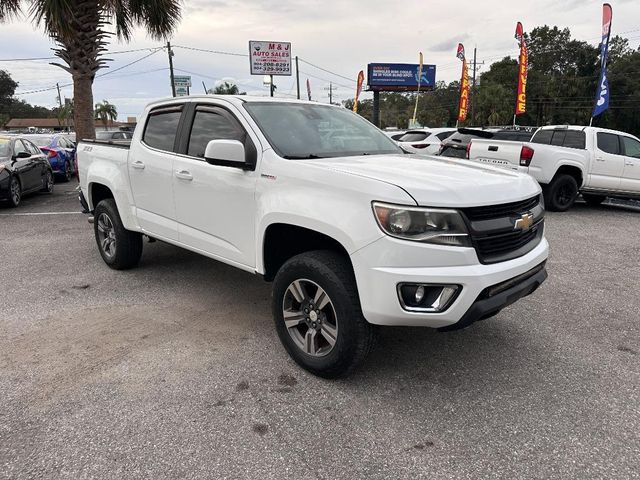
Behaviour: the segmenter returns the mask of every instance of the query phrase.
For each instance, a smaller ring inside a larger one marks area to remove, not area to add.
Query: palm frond
[[[156,40],[160,40],[165,39],[171,35],[181,20],[182,0],[128,0],[128,6],[129,14],[132,24],[138,26],[145,28],[151,37]]]
[[[13,17],[17,17],[21,11],[20,6],[21,0],[0,0],[0,22],[5,21]]]

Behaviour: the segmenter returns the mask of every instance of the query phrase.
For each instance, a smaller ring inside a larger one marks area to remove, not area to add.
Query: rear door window
[[[551,142],[554,131],[552,130],[540,130],[535,134],[531,140],[532,143],[549,145]]]
[[[563,144],[564,147],[570,148],[581,149],[585,149],[586,136],[584,131],[571,130],[567,130],[566,133]]]
[[[456,132],[454,131],[449,131],[447,132],[442,132],[436,135],[437,136],[439,140],[443,141],[454,133]]]
[[[597,148],[606,153],[615,154],[620,154],[620,144],[619,139],[617,135],[603,132],[599,132],[597,135]]]
[[[171,152],[174,148],[175,140],[179,122],[182,114],[180,106],[179,108],[160,109],[156,111],[151,111],[147,122],[143,136],[143,142],[149,146],[157,149]]]

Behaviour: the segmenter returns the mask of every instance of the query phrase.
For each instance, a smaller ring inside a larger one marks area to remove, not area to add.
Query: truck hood
[[[538,183],[527,175],[463,160],[457,160],[441,157],[405,155],[373,155],[367,156],[329,158],[304,161],[318,167],[342,173],[366,177],[395,185],[404,190],[415,199],[418,205],[425,206],[454,207],[459,208],[516,202],[530,197],[541,191]]]

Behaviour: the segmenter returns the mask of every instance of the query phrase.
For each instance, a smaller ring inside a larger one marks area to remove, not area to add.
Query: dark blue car
[[[76,148],[75,143],[66,136],[62,134],[38,134],[36,135],[26,135],[24,136],[37,145],[46,155],[56,178],[66,182],[72,179],[76,172],[76,165],[75,158]]]

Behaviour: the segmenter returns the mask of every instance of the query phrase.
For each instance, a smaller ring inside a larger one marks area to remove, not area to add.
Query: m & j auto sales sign
[[[291,42],[258,41],[249,41],[251,75],[271,75],[292,76],[291,59]]]

